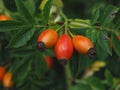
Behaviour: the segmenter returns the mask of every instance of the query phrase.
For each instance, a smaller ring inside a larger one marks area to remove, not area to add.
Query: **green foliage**
[[[44,75],[47,71],[48,70],[47,67],[46,63],[44,59],[44,56],[40,53],[36,53],[35,64],[35,73],[36,73],[38,77],[44,76]],[[45,68],[45,66],[46,66],[46,67]],[[44,68],[43,69],[43,67],[44,67]]]
[[[92,90],[105,90],[104,86],[98,78],[94,77],[90,77],[86,79],[86,82],[91,86]],[[97,83],[96,84],[96,82],[97,82]]]
[[[16,2],[17,9],[18,11],[22,16],[26,23],[33,25],[34,24],[34,20],[30,13],[29,12],[24,5],[22,1],[23,0],[15,0]]]
[[[120,55],[120,46],[119,48],[120,41],[116,35],[112,34],[112,39],[113,47],[115,51],[118,55],[119,57]]]
[[[23,30],[17,32],[14,36],[14,38],[13,36],[9,43],[7,47],[14,48],[18,48],[22,46],[26,45],[27,41],[29,41],[34,34],[34,29],[28,30],[30,31],[26,30],[23,29]]]
[[[0,11],[0,13],[10,16],[11,20],[0,21],[0,65],[5,65],[7,71],[11,71],[13,75],[13,79],[14,83],[13,88],[16,90],[74,90],[117,90],[119,87],[119,83],[116,84],[116,82],[120,82],[120,80],[114,82],[114,78],[120,78],[120,41],[118,37],[120,34],[120,8],[114,5],[110,5],[102,4],[102,6],[100,1],[99,6],[94,8],[92,13],[91,9],[87,12],[91,12],[91,15],[85,19],[75,18],[69,18],[65,16],[69,16],[70,12],[65,15],[62,11],[67,10],[59,6],[63,2],[59,0],[55,3],[55,0],[46,0],[43,6],[43,10],[38,7],[42,4],[37,5],[39,0],[33,1],[35,0],[15,0],[16,10],[18,10],[14,12],[10,10],[2,3],[1,7],[3,8],[3,11]],[[86,55],[81,54],[74,50],[74,52],[72,56],[68,62],[70,68],[65,68],[65,66],[61,65],[59,61],[55,57],[54,51],[54,47],[50,48],[47,48],[45,52],[40,52],[37,48],[37,39],[39,34],[46,29],[50,29],[55,29],[59,35],[67,32],[71,38],[75,35],[83,35],[89,38],[93,42],[96,53],[95,57],[91,59]],[[53,66],[49,71],[45,58],[47,55],[52,57]],[[98,60],[104,61],[105,66],[101,69],[102,64],[99,61],[95,67],[93,62]],[[0,80],[0,90],[4,90],[4,88]],[[68,1],[63,1],[65,3]],[[80,1],[85,2],[84,0]],[[77,0],[77,2],[81,2],[79,1]],[[36,6],[38,6],[37,8],[36,10]],[[85,4],[88,5],[88,3]],[[40,1],[43,2],[45,1]]]
[[[98,41],[99,45],[108,53],[111,55],[112,55],[112,53],[110,45],[109,38],[107,41],[107,36],[106,32],[100,32],[99,38]]]
[[[108,84],[111,88],[113,85],[113,79],[112,75],[110,71],[106,70],[105,72],[105,76]]]
[[[28,29],[32,27],[29,25],[22,24],[21,22],[15,21],[1,21],[0,24],[1,25],[0,28],[0,32],[6,32],[10,31],[19,30]]]
[[[53,0],[48,0],[47,3],[46,3],[42,13],[43,13],[42,16],[44,24],[47,24],[48,23],[50,10],[51,9]]]

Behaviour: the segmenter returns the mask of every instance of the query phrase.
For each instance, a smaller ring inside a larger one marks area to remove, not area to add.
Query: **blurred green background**
[[[64,13],[70,18],[81,18],[86,19],[91,17],[91,13],[94,9],[95,8],[99,6],[105,6],[106,4],[106,7],[109,3],[109,5],[111,4],[116,6],[120,6],[120,0],[62,0],[64,4]],[[15,2],[15,0],[2,0],[4,1],[6,6],[7,6],[7,8],[13,11],[16,11]],[[40,3],[42,0],[34,0],[36,3],[36,8],[37,10]]]
[[[91,13],[94,9],[95,8],[99,6],[106,6],[104,5],[108,6],[106,5],[111,4],[116,6],[120,6],[120,0],[63,0],[64,4],[64,11],[65,9],[66,13],[69,13],[68,16],[74,18],[78,17],[76,18],[82,18],[87,19],[85,18],[90,18],[91,14]]]

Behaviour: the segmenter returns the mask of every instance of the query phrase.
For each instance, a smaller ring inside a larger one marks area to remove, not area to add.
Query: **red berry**
[[[76,35],[75,37],[74,35],[72,42],[73,40],[73,45],[76,50],[77,51],[82,54],[87,54],[88,52],[88,54],[91,59],[95,54],[94,46],[90,39],[87,38],[87,37],[80,35]]]
[[[56,31],[51,29],[48,29],[46,30],[41,33],[40,34],[38,37],[38,45],[37,46],[40,51],[44,51],[46,49],[44,48],[49,48],[54,46],[56,44],[58,37],[58,35]]]
[[[70,59],[73,53],[73,47],[71,38],[66,34],[64,34],[60,36],[55,46],[55,49],[54,50],[56,58],[62,62],[60,63],[63,63]]]

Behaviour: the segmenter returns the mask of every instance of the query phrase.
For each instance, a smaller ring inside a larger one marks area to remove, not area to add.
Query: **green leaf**
[[[37,86],[33,84],[32,83],[29,87],[29,90],[41,90],[40,87]],[[28,89],[28,88],[27,87],[27,89]],[[24,88],[24,90],[25,90],[25,89]]]
[[[29,29],[31,30],[23,30],[16,33],[12,38],[9,43],[7,47],[14,48],[22,47],[23,46],[27,44],[27,43],[31,38],[32,36],[33,38],[34,32],[36,30],[32,29]]]
[[[95,44],[99,36],[99,32],[100,33],[98,30],[92,29],[90,29],[86,31],[86,35],[92,42],[93,43]]]
[[[48,0],[42,0],[41,5],[40,3],[39,9],[42,10],[44,9],[45,5],[46,4]]]
[[[106,32],[100,32],[100,33],[98,41],[99,45],[109,54],[112,55],[112,50],[110,44],[110,40],[109,40]]]
[[[104,11],[102,17],[102,23],[101,21],[102,25],[102,26],[106,26],[106,24],[109,24],[113,19],[112,13],[115,13],[117,10],[118,9],[114,6],[110,5],[108,6],[104,9]]]
[[[78,62],[79,61],[80,62],[82,60],[76,60],[80,58],[77,57],[79,57],[78,53],[74,52],[70,60],[70,64],[71,72],[73,76],[74,77],[78,76],[76,74],[81,72],[82,71],[77,69],[79,69],[83,68],[82,67]],[[81,63],[83,64],[82,61]],[[80,66],[81,68],[79,68]],[[84,65],[85,67],[85,64]]]
[[[35,1],[33,0],[26,0],[25,5],[27,9],[32,16],[35,14],[35,8],[36,10],[35,5]]]
[[[34,44],[36,44],[37,39],[39,35],[44,29],[38,28],[40,29],[36,29],[35,27],[35,30],[34,35],[28,43],[28,46],[30,46]]]
[[[84,83],[80,83],[72,87],[71,88],[70,90],[93,90],[90,85]]]
[[[30,13],[29,12],[26,8],[22,0],[15,0],[18,12],[22,15],[26,23],[34,25],[32,24],[34,24],[34,20]]]
[[[31,70],[31,68],[32,60],[29,58],[24,58],[26,59],[18,60],[20,61],[16,60],[16,64],[13,66],[15,67],[13,73],[14,80],[16,84],[16,87],[18,87],[22,85],[22,83],[23,85],[25,81],[27,76],[28,76]],[[19,65],[18,63],[19,61]]]
[[[105,90],[104,86],[98,78],[94,77],[88,77],[90,78],[86,78],[85,80],[88,84],[89,85],[92,87],[92,90]]]
[[[118,56],[120,56],[120,41],[116,35],[114,34],[112,34],[112,41],[113,47]]]
[[[40,52],[41,53],[36,53],[35,62],[35,70],[36,74],[38,77],[43,76],[45,75],[48,70],[47,65],[45,61],[45,59],[42,53]]]
[[[96,43],[95,48],[97,57],[102,60],[105,60],[109,55],[105,50],[103,47],[101,47],[99,43]]]
[[[41,78],[43,79],[35,79],[32,77],[28,79],[30,80],[32,84],[39,86],[44,87],[51,84],[53,81],[51,80]]]
[[[120,64],[119,60],[120,62],[118,55],[115,53],[113,53],[113,55],[107,58],[109,59],[105,60],[107,61],[107,67],[110,71],[110,73],[111,71],[113,75],[117,77],[120,77]]]
[[[76,79],[77,76],[78,78],[81,73],[82,75],[82,73],[86,68],[86,67],[90,66],[89,65],[92,61],[93,60],[88,60],[90,59],[86,56],[82,55],[77,52],[74,52],[74,53],[70,61],[70,66],[71,64],[70,69],[71,67],[71,72]]]
[[[79,84],[78,89],[79,90],[79,89],[84,90],[92,90],[92,88],[87,84]]]
[[[10,31],[17,30],[27,29],[33,27],[30,25],[26,25],[16,21],[0,21],[0,32],[6,32]]]
[[[54,49],[55,48],[49,48],[51,49],[46,49],[43,53],[43,54],[51,56],[54,56],[54,51],[53,53]]]
[[[114,20],[113,18],[113,22],[116,24],[119,20],[120,22],[120,17],[119,19],[120,15],[120,8],[115,15]]]
[[[18,48],[11,50],[10,51],[10,56],[13,57],[20,57],[29,56],[34,54],[35,50],[30,48],[25,47],[23,48]],[[13,53],[14,53],[14,54],[13,55]]]
[[[115,24],[114,22],[114,28],[115,30],[119,30],[120,32],[120,20],[119,18]]]
[[[50,10],[52,6],[53,0],[48,0],[47,3],[46,3],[42,13],[44,14],[42,14],[43,16],[43,20],[44,24],[47,24],[48,23]]]
[[[100,13],[100,8],[96,8],[93,13],[91,20],[92,25],[95,25],[93,24],[97,23]]]
[[[106,70],[105,73],[105,77],[107,81],[107,83],[111,88],[113,85],[113,79],[112,75],[110,71]]]
[[[115,29],[120,30],[120,8],[115,15],[115,18],[113,19],[114,27]]]

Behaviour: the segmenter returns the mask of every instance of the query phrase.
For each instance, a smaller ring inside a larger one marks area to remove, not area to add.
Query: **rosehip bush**
[[[120,9],[119,4],[115,5],[115,1],[113,1],[114,5],[108,5],[107,1],[103,2],[97,2],[97,4],[89,2],[89,5],[86,0],[83,2],[79,0],[74,1],[69,0],[70,3],[73,2],[71,6],[67,0],[64,1],[60,0],[13,0],[9,1],[5,0],[0,0],[0,90],[120,90],[120,28]],[[73,6],[78,7],[76,13],[81,12],[80,15],[75,15],[74,10],[72,13]],[[79,1],[85,4],[82,6],[87,8],[87,10],[78,5]],[[66,9],[67,5],[72,8]]]

